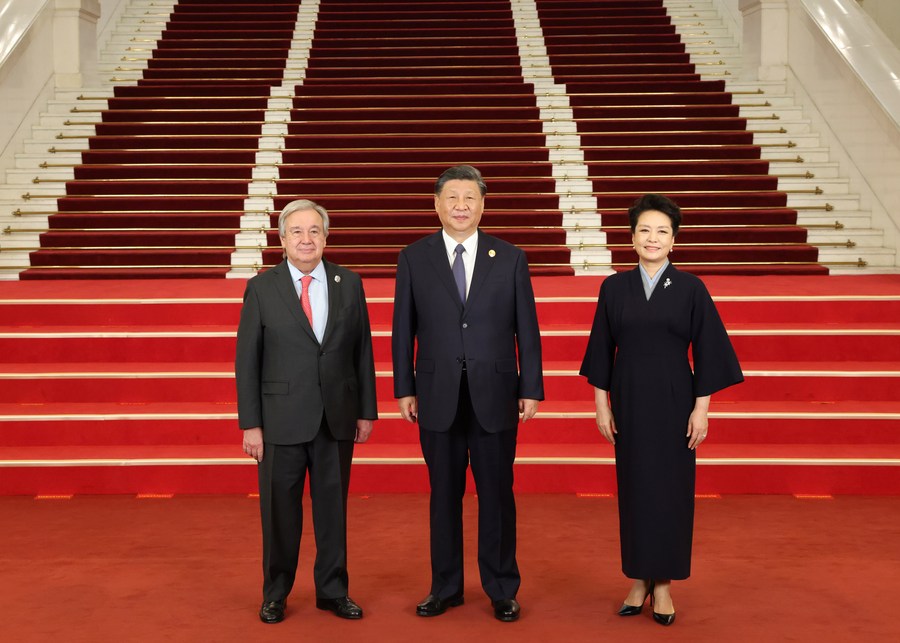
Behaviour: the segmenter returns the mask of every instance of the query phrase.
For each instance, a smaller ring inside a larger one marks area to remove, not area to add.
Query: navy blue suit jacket
[[[479,424],[490,432],[514,429],[518,422],[518,399],[544,399],[540,339],[533,291],[525,252],[513,245],[480,231],[472,281],[465,306],[460,302],[441,232],[439,231],[410,245],[401,252],[398,261],[393,319],[392,346],[395,397],[418,396],[418,423],[425,430],[446,432],[455,418],[464,359],[472,404]]]

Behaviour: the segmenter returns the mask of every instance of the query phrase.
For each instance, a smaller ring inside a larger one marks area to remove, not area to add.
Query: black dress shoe
[[[653,613],[653,617],[656,622],[664,626],[668,626],[674,623],[675,619],[675,613],[667,614],[661,614],[654,611]]]
[[[650,581],[648,588],[641,605],[635,606],[624,603],[618,612],[618,616],[630,616],[639,615],[642,611],[643,604],[652,593],[654,589],[654,582]]]
[[[342,618],[354,620],[363,618],[363,613],[362,608],[347,596],[338,598],[330,599],[317,598],[316,605],[318,609],[330,611]]]
[[[492,601],[492,605],[494,609],[494,614],[497,619],[504,622],[510,622],[518,620],[520,613],[520,606],[516,599],[506,599],[502,600]]]
[[[286,600],[281,600],[279,601],[264,601],[260,609],[259,614],[260,619],[262,622],[272,624],[281,622],[284,618],[284,613],[286,605]]]
[[[416,608],[416,614],[424,617],[436,616],[444,613],[450,607],[461,606],[464,602],[463,592],[460,592],[444,599],[439,598],[430,593]]]

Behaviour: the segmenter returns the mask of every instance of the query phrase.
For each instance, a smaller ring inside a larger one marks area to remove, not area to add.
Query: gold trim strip
[[[0,468],[98,467],[183,466],[211,466],[256,465],[255,461],[247,457],[237,458],[143,458],[125,459],[107,458],[42,460],[34,459],[12,460],[0,460]],[[900,466],[900,459],[890,458],[710,458],[697,457],[697,464],[705,466],[758,466],[763,465],[796,466]],[[615,459],[610,457],[576,457],[556,456],[536,457],[520,456],[514,461],[518,465],[615,465]],[[352,464],[365,465],[424,465],[424,457],[366,457],[354,456]]]

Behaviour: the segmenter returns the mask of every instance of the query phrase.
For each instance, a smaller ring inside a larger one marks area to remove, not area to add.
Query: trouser
[[[265,443],[263,460],[258,466],[263,545],[263,601],[285,600],[292,588],[297,570],[303,521],[302,499],[306,475],[309,474],[313,524],[317,551],[314,569],[314,579],[317,598],[336,598],[346,596],[348,592],[346,521],[350,470],[354,444],[352,440],[334,440],[324,422],[313,441],[294,445],[281,445]]]

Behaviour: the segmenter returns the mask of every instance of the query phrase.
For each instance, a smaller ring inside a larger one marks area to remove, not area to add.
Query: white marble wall
[[[779,74],[771,52],[786,49],[783,77],[795,94],[843,172],[850,177],[853,190],[861,194],[861,206],[872,211],[874,227],[884,229],[886,245],[897,249],[900,238],[900,83],[900,52],[854,0],[736,0],[742,12],[742,34],[748,72],[760,79],[776,79]],[[769,11],[785,22],[783,29],[766,28],[766,21],[759,16],[759,10]],[[718,0],[723,8],[732,5],[735,0]]]
[[[886,244],[897,249],[900,238],[900,99],[900,52],[859,8],[855,0],[790,0],[789,58],[791,79],[813,104],[835,156],[843,156],[853,165],[842,163],[850,172],[851,179],[863,197],[863,205],[872,209],[875,226],[884,229]]]
[[[860,6],[869,15],[870,15],[880,28],[892,41],[896,45],[900,48],[900,2],[897,0],[856,0]]]
[[[76,87],[97,82],[94,74],[97,61],[97,39],[103,28],[107,36],[115,16],[122,10],[128,0],[3,0],[0,4],[0,111],[0,168],[13,166],[13,157],[29,134],[56,87]],[[92,43],[87,40],[92,37],[96,40]]]
[[[2,42],[0,50],[6,54],[0,61],[0,157],[3,161],[2,166],[7,167],[14,151],[10,148],[23,120],[36,104],[44,104],[52,93],[53,57],[53,7],[51,1],[11,0],[4,6]]]

